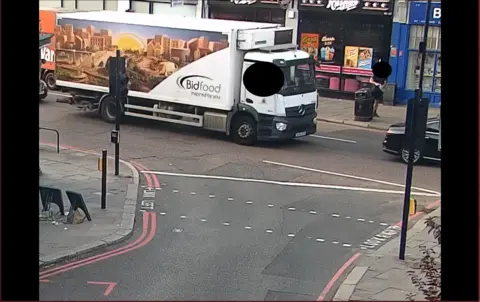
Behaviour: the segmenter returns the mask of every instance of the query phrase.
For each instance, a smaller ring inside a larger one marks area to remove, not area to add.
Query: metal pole
[[[106,209],[106,196],[107,176],[107,150],[102,150],[102,163],[101,167],[102,171],[101,190],[101,209]]]
[[[415,147],[415,143],[416,137],[415,132],[416,124],[416,120],[418,116],[417,109],[421,99],[423,96],[423,83],[425,66],[428,32],[430,20],[431,0],[427,0],[423,40],[419,46],[419,51],[422,55],[421,60],[419,80],[419,88],[415,90],[415,97],[412,109],[411,120],[407,122],[411,131],[408,139],[409,145],[409,155],[406,176],[404,201],[403,206],[402,221],[400,239],[399,259],[404,261],[405,257],[406,243],[409,208],[413,171],[413,166]]]
[[[116,54],[117,59],[116,64],[117,64],[116,69],[116,84],[115,89],[116,111],[116,115],[115,130],[117,131],[117,135],[119,136],[120,128],[120,121],[119,121],[121,114],[120,102],[119,91],[119,77],[118,77],[120,65],[120,50],[117,49]],[[118,139],[115,145],[115,175],[118,176],[119,174],[119,143]]]

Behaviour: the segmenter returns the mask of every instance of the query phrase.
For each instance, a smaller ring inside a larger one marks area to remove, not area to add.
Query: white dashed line
[[[335,241],[331,242],[334,244],[339,244],[339,242]]]
[[[245,229],[250,230],[253,228],[250,226],[245,226]]]
[[[388,226],[388,224],[383,222],[379,224],[383,226]]]
[[[165,212],[160,212],[159,214],[163,216],[167,215],[166,214]]]
[[[341,216],[338,214],[332,214],[331,216],[337,218]]]
[[[349,216],[344,217],[347,219],[351,219],[351,217]]]
[[[186,219],[186,216],[183,215],[179,217],[182,219]]]
[[[156,188],[157,191],[161,191],[163,189],[159,187],[160,188]]]
[[[290,211],[294,211],[297,209],[294,207],[289,207],[288,210]]]
[[[200,219],[202,223],[203,222],[206,222],[208,220],[204,219]]]
[[[191,195],[196,195],[196,193],[195,192],[191,192]]]
[[[230,223],[228,222],[224,222],[223,225],[228,226],[230,226]]]
[[[272,204],[268,204],[268,207],[271,208],[275,205]]]
[[[230,197],[228,199],[229,201],[233,201],[235,199]]]
[[[367,221],[370,223],[374,223],[374,221],[372,220]]]
[[[211,194],[210,193],[209,198],[215,198],[215,195]]]
[[[269,229],[268,229],[264,232],[269,233],[273,233],[273,230]]]
[[[166,186],[168,184],[162,183],[161,182],[161,186]]]
[[[318,212],[312,210],[308,212],[310,213],[308,214],[316,215],[317,213]]]
[[[341,246],[347,247],[351,247],[351,244],[344,244]]]
[[[178,193],[180,191],[178,190],[173,190],[173,193]]]
[[[252,204],[254,202],[250,201],[246,201],[246,204]]]
[[[291,233],[287,235],[289,236],[287,237],[295,237],[295,234]]]
[[[364,222],[365,220],[366,219],[360,218],[358,218],[357,221]]]
[[[316,241],[319,242],[323,242],[326,240],[319,238],[317,238]]]

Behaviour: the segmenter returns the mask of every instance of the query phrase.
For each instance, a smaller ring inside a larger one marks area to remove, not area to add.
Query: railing
[[[55,129],[42,127],[39,127],[40,130],[44,130],[51,131],[56,133],[56,143],[57,153],[59,153],[60,149],[60,144],[59,142],[60,138],[59,131]]]

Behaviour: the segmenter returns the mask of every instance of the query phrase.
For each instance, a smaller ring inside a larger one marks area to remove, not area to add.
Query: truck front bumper
[[[302,117],[289,118],[285,117],[261,115],[259,117],[259,121],[257,125],[258,140],[266,141],[285,140],[314,134],[317,130],[316,120],[317,114],[313,113]],[[286,124],[286,129],[283,131],[277,130],[276,124],[281,123]]]

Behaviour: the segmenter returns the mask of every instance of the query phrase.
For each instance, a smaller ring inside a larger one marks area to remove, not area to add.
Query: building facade
[[[396,91],[395,104],[406,104],[408,100],[414,97],[414,91],[418,88],[419,82],[421,56],[419,52],[419,45],[423,38],[425,22],[427,12],[426,8],[427,4],[426,1],[405,1],[400,0],[397,4],[398,9],[396,10],[392,33],[392,48],[390,62],[392,66],[392,74],[388,81],[396,86]],[[427,43],[427,52],[423,84],[423,94],[430,99],[430,106],[439,107],[441,103],[441,0],[433,0],[430,12],[430,20]]]
[[[283,1],[279,0],[207,0],[207,14],[208,18],[217,19],[232,20],[256,22],[280,24],[294,29],[294,40],[295,42],[298,26],[298,0]]]
[[[367,84],[372,72],[372,66],[380,60],[388,62],[389,58],[393,11],[393,0],[299,0],[299,9],[298,43],[301,49],[311,53],[319,63],[316,76],[317,88],[321,96],[345,99],[353,99],[355,91]]]
[[[40,7],[63,8],[83,10],[89,11],[102,10],[120,11],[124,13],[127,9],[133,12],[152,14],[162,14],[175,15],[189,17],[200,17],[204,16],[205,5],[203,0],[184,0],[182,5],[172,6],[172,0],[40,0]]]

